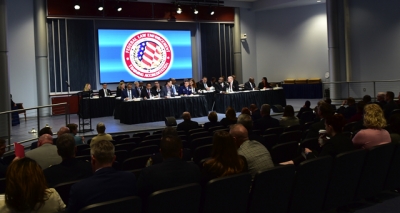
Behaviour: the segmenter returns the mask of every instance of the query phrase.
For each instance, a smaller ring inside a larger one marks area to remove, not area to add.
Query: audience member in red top
[[[389,133],[384,129],[382,129],[386,127],[386,121],[383,115],[383,112],[379,105],[375,104],[367,104],[364,109],[364,125],[367,129],[360,130],[354,137],[352,141],[356,148],[368,149],[375,146],[392,142]]]
[[[363,120],[364,108],[366,104],[364,101],[361,101],[357,103],[357,110],[356,114],[351,117],[348,122],[349,123],[354,122],[361,121]]]

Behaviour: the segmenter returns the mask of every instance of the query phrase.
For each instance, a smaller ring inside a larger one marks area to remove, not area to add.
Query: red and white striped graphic
[[[143,56],[142,62],[145,66],[147,68],[151,68],[154,62],[159,60],[160,56],[160,53],[157,48],[157,44],[152,42],[146,42],[146,45],[145,50]]]

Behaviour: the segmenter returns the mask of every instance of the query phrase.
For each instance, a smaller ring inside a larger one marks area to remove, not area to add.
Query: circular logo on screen
[[[130,36],[125,43],[122,56],[124,64],[127,70],[135,77],[144,80],[151,80],[156,79],[162,76],[168,72],[171,66],[172,62],[173,54],[171,46],[168,40],[163,36],[155,32],[149,31],[142,31],[137,33]]]

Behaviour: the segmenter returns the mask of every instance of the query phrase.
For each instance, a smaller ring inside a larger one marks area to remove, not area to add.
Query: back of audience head
[[[39,137],[43,135],[44,134],[48,134],[52,136],[53,134],[53,133],[50,127],[45,127],[41,129],[38,134]]]
[[[363,101],[367,104],[370,103],[372,99],[370,95],[366,95],[363,97]]]
[[[190,121],[191,120],[191,116],[190,112],[184,112],[182,115],[183,120],[186,121]]]
[[[391,133],[393,133],[400,134],[400,113],[396,113],[391,116],[389,121],[390,125]]]
[[[227,119],[230,120],[235,120],[236,118],[236,114],[235,110],[231,107],[228,107],[225,114]]]
[[[237,148],[239,148],[242,144],[244,142],[248,140],[248,132],[246,128],[241,124],[235,124],[230,127],[230,131],[229,133],[234,137]]]
[[[385,93],[381,92],[380,91],[377,95],[377,101],[380,102],[385,100]]]
[[[105,124],[101,122],[97,124],[96,129],[99,134],[104,134],[106,129]]]
[[[251,132],[253,128],[253,122],[251,116],[246,114],[243,114],[239,115],[238,119],[237,124],[240,124],[244,126],[248,132]]]
[[[111,142],[104,140],[93,144],[92,143],[90,148],[92,157],[91,161],[93,170],[95,171],[100,168],[105,167],[111,167],[113,163],[115,160],[115,148],[114,146]]]
[[[42,169],[37,162],[29,158],[25,157],[14,161],[10,164],[7,170],[6,177],[5,202],[9,208],[19,212],[29,212],[37,210],[44,205],[47,196],[46,195],[47,184]]]
[[[64,126],[62,127],[61,127],[57,133],[57,135],[58,137],[66,133],[70,133],[70,129],[68,127]]]
[[[387,91],[386,93],[385,100],[388,101],[393,101],[394,99],[394,93],[391,91]]]
[[[343,130],[344,125],[345,127],[346,121],[342,114],[336,114],[327,118],[326,117],[325,124],[325,128],[326,128],[328,132],[328,133],[332,134],[328,129],[329,129],[328,126],[330,126],[335,133],[341,133]]]
[[[305,106],[306,108],[310,108],[311,104],[309,100],[305,101],[304,107]]]
[[[383,112],[380,106],[376,104],[369,104],[364,107],[364,126],[371,129],[383,129],[385,126],[386,128],[386,121],[384,117]]]
[[[6,141],[6,140],[2,138],[0,138],[0,158],[3,156],[6,150],[6,144],[7,146]]]
[[[176,128],[171,127],[167,127],[163,129],[162,134],[162,138],[167,137],[165,136],[171,135],[177,137],[178,137],[178,133]]]
[[[269,104],[263,104],[261,108],[261,112],[260,110],[262,116],[270,116],[270,112],[271,108]]]
[[[162,138],[160,146],[160,151],[163,158],[163,159],[176,158],[182,158],[182,142],[179,137],[178,137],[170,135],[167,136]]]
[[[57,140],[57,145],[56,143],[58,153],[62,158],[63,159],[68,159],[73,158],[75,157],[76,147],[74,137],[70,134],[62,134]]]
[[[255,104],[251,104],[249,108],[251,112],[255,112],[253,111],[257,110],[257,106]]]
[[[347,104],[350,105],[354,105],[356,102],[354,98],[352,97],[348,97],[347,100]]]
[[[333,101],[329,98],[326,98],[325,101],[327,104],[331,104],[332,102]]]
[[[39,137],[37,146],[39,147],[45,144],[53,144],[53,140],[52,136],[48,134],[45,134]]]
[[[69,124],[67,124],[66,127],[69,128],[70,133],[74,134],[74,135],[77,133],[78,129],[78,125],[73,123]]]
[[[241,114],[245,114],[250,115],[250,111],[247,107],[243,107],[241,111]]]
[[[366,104],[367,103],[363,101],[359,101],[357,104],[357,110],[359,113],[363,113],[364,112],[364,108]]]
[[[210,112],[208,116],[208,120],[211,122],[217,122],[218,120],[218,116],[216,112],[215,111],[211,111],[213,112]]]
[[[294,117],[294,110],[293,106],[289,105],[286,105],[286,107],[284,109],[283,117]]]
[[[319,104],[317,108],[318,110],[318,115],[322,118],[326,118],[332,115],[332,109],[330,105],[324,102],[323,102]]]

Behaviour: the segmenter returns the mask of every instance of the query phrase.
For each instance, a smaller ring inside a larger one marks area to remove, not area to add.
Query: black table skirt
[[[211,111],[214,103],[216,93],[205,93],[201,95],[204,95],[207,101],[207,107],[208,111]]]
[[[200,96],[198,97],[184,97],[177,99],[168,99],[152,100],[142,101],[122,102],[120,106],[120,122],[126,124],[133,124],[151,122],[160,121],[164,121],[166,117],[170,117],[181,118],[183,112],[187,111],[190,112],[192,117],[202,117],[208,115],[207,102],[205,96]]]
[[[217,113],[224,113],[228,107],[232,107],[236,112],[240,112],[243,107],[248,107],[252,104],[256,104],[260,108],[264,104],[274,105],[278,104],[282,106],[286,106],[286,102],[285,93],[283,89],[279,90],[274,90],[258,91],[244,92],[229,94],[216,94],[215,99],[215,104],[214,108]]]
[[[322,84],[284,84],[281,86],[283,86],[285,93],[287,99],[320,99],[323,97]]]
[[[96,118],[100,117],[113,116],[116,103],[121,101],[117,100],[113,97],[107,97],[105,98],[94,99],[84,98],[79,101],[79,113],[78,111],[79,116],[85,119],[88,118]]]

